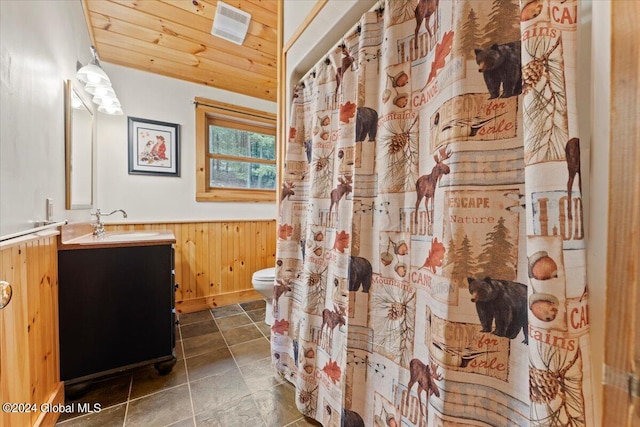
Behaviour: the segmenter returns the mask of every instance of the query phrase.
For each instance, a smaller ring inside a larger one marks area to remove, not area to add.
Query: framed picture
[[[162,175],[179,177],[179,154],[180,150],[179,139],[179,125],[175,124],[133,117],[128,117],[129,168],[129,174]]]

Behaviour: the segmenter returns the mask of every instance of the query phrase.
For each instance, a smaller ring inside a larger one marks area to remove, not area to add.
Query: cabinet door
[[[142,246],[59,251],[59,296],[61,375],[63,380],[75,379],[168,356],[173,354],[172,289],[171,246]]]

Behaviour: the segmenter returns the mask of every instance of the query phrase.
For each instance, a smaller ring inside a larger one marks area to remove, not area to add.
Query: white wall
[[[64,131],[64,80],[75,78],[76,62],[87,63],[91,56],[89,48],[90,44],[80,0],[38,1],[1,0],[0,5],[0,236],[32,228],[34,221],[45,219],[45,199],[49,197],[54,200],[54,218],[58,220],[66,218],[83,217],[86,211],[65,212]]]
[[[284,0],[283,32],[283,38],[285,45],[290,39],[293,34],[298,28],[301,23],[301,18],[304,19],[312,9],[317,2],[317,0]]]
[[[98,113],[98,205],[104,212],[122,208],[128,212],[127,220],[121,220],[119,216],[105,218],[106,222],[172,221],[207,219],[272,219],[276,217],[276,203],[247,203],[195,202],[195,108],[193,101],[196,96],[275,113],[277,108],[275,103],[184,81],[110,64],[103,61],[102,66],[109,76],[122,105],[124,116],[112,116]],[[180,124],[180,177],[137,175],[128,175],[128,116]]]
[[[91,58],[89,36],[80,0],[44,0],[36,1],[0,0],[0,237],[32,228],[35,221],[45,219],[45,198],[54,199],[54,220],[90,221],[89,210],[65,211],[64,102],[63,82],[69,78],[75,81],[76,61],[87,64]],[[103,61],[102,65],[110,77],[123,106],[124,116],[113,116],[97,113],[95,192],[95,206],[105,211],[120,208],[127,210],[130,221],[161,221],[203,219],[270,219],[276,216],[276,203],[196,203],[195,198],[194,96],[203,97],[275,113],[275,103],[109,64]],[[128,175],[127,138],[127,115],[181,124],[181,178]]]

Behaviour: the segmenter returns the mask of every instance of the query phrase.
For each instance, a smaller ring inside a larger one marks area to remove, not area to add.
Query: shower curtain
[[[575,83],[577,2],[573,0],[389,0],[379,9],[366,13],[357,24],[297,85],[292,101],[279,215],[272,351],[274,367],[295,386],[297,409],[327,426],[594,426],[591,388],[580,160]]]

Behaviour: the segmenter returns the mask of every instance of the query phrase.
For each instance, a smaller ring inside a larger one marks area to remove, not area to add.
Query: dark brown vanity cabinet
[[[103,247],[84,249],[58,250],[59,284],[60,375],[67,385],[139,365],[154,363],[160,374],[168,373],[175,363],[175,314],[173,245],[168,244],[163,245]]]

